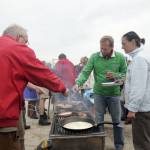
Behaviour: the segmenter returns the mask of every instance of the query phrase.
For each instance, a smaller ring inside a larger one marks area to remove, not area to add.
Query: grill
[[[95,127],[85,130],[78,131],[74,131],[65,129],[62,127],[60,125],[61,120],[62,120],[66,117],[58,117],[56,114],[54,118],[53,117],[53,122],[51,128],[51,132],[52,130],[51,134],[60,135],[64,136],[69,135],[85,135],[99,132],[99,128]]]
[[[77,131],[73,131],[65,129],[60,125],[61,120],[67,117],[61,117],[57,115],[59,110],[59,112],[63,112],[66,110],[61,109],[56,108],[58,107],[53,107],[57,109],[54,110],[54,114],[51,126],[50,135],[49,133],[49,138],[52,142],[53,148],[52,146],[52,150],[104,150],[105,142],[105,133],[103,132],[99,132],[99,128],[95,127],[91,128],[87,130]],[[89,115],[87,112],[87,116]],[[82,106],[81,103],[80,106]],[[81,107],[76,107],[79,108]],[[73,108],[75,108],[74,106]]]

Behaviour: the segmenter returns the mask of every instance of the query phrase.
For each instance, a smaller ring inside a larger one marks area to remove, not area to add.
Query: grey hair
[[[100,42],[109,41],[111,47],[115,46],[114,45],[114,38],[113,40],[112,36],[111,36],[105,35],[107,36],[103,36],[100,41]]]
[[[23,36],[27,35],[27,30],[20,26],[15,24],[9,26],[3,31],[3,35],[8,35],[15,38],[19,35]]]

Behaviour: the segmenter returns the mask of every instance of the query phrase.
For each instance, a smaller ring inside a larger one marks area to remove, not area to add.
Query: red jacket
[[[55,68],[56,73],[64,82],[66,87],[68,88],[72,88],[72,87],[75,83],[76,76],[75,72],[75,68],[72,62],[71,62],[67,59],[62,59],[60,60],[56,63]]]
[[[22,102],[23,93],[24,89],[28,82],[30,82],[36,85],[38,85],[42,87],[45,87],[52,91],[57,92],[65,92],[66,89],[62,81],[53,73],[37,59],[32,49],[25,45],[17,42],[11,38],[7,36],[2,36],[4,37],[0,37],[0,91],[0,127],[16,127],[18,122],[18,120],[20,113]]]

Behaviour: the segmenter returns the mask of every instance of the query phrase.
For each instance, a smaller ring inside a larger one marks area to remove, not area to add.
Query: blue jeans
[[[123,147],[124,143],[123,128],[120,124],[121,123],[121,111],[120,96],[102,96],[95,94],[94,97],[94,102],[96,113],[96,119],[97,123],[100,123],[104,121],[104,115],[106,111],[107,106],[110,113],[112,120],[113,123],[119,123],[119,125],[116,126],[116,125],[113,126],[114,140],[114,142],[116,149],[121,149],[119,148]]]

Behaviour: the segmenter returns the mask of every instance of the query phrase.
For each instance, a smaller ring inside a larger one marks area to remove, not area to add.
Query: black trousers
[[[150,150],[150,112],[140,112],[136,113],[136,116],[132,123],[132,128],[133,138],[133,142],[135,150]]]

